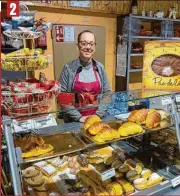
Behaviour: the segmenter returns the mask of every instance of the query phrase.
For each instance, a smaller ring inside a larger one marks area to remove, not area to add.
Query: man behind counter
[[[109,83],[104,69],[104,66],[100,63],[94,60],[92,56],[95,53],[96,41],[94,34],[91,31],[85,30],[78,35],[78,44],[77,44],[79,52],[79,57],[76,59],[64,65],[63,69],[60,76],[61,91],[66,92],[72,92],[84,95],[88,94],[91,99],[95,101],[91,103],[97,103],[96,101],[100,99],[105,99],[106,95],[110,93]],[[84,122],[88,116],[95,114],[102,118],[103,118],[106,113],[106,106],[100,105],[98,107],[82,109],[74,109],[74,106],[69,106],[69,105],[65,107],[69,109],[63,117],[65,122],[70,122],[75,121]]]

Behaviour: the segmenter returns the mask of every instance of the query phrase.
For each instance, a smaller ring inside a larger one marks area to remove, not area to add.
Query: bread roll
[[[146,109],[142,109],[138,111],[135,116],[136,116],[136,123],[140,125],[143,124],[145,124],[146,119],[148,114],[148,110]]]
[[[106,127],[110,128],[110,126],[106,123],[102,122],[98,122],[93,124],[89,127],[88,131],[91,135],[95,135],[99,133],[102,129]]]
[[[88,117],[85,122],[84,125],[84,130],[86,130],[93,124],[97,122],[101,122],[102,121],[99,116],[95,115]]]
[[[149,114],[148,115],[146,119],[146,127],[151,129],[157,127],[159,124],[161,120],[161,115],[157,112],[155,111]]]
[[[128,118],[128,121],[132,122],[136,122],[136,114],[138,111],[139,110],[135,110],[133,111],[132,111]]]

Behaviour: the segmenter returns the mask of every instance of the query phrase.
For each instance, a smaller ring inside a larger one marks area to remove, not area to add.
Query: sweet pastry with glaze
[[[96,115],[93,115],[89,117],[85,120],[84,127],[84,129],[85,131],[89,129],[90,126],[97,122],[102,122],[101,118],[100,117]]]
[[[160,183],[163,179],[163,177],[162,177],[156,173],[153,173],[149,176],[147,186],[148,188]]]
[[[22,175],[26,178],[31,178],[39,175],[40,173],[35,167],[31,166],[32,167],[29,167],[24,170],[22,170]]]

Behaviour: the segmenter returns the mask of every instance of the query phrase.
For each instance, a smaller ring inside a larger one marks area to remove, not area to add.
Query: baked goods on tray
[[[139,110],[135,110],[132,112],[131,113],[128,118],[128,121],[133,122],[146,127],[147,128],[152,129],[157,128],[161,128],[166,127],[170,125],[170,115],[165,111],[161,109],[141,109]]]

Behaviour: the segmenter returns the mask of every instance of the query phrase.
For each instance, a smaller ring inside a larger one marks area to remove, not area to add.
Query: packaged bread
[[[58,158],[60,157],[58,157],[48,160],[49,164],[50,163],[56,168],[60,170],[64,170],[67,166],[68,165],[68,161],[63,161],[65,160]]]
[[[92,125],[97,122],[101,122],[102,121],[100,117],[96,115],[93,115],[89,117],[85,120],[84,127],[85,132],[91,125]]]
[[[50,176],[56,173],[57,171],[57,169],[51,165],[49,164],[47,165],[43,167],[42,166],[42,171],[46,176]]]
[[[107,123],[101,122],[97,122],[93,124],[89,127],[88,131],[91,135],[95,135],[99,133],[102,129],[106,127],[110,128],[110,127]]]
[[[121,126],[120,127],[118,130],[119,135],[123,137],[126,137],[132,135],[138,134],[143,132],[143,128],[139,125],[135,123],[131,122],[126,122],[128,123],[125,123]]]
[[[40,169],[48,164],[46,161],[41,161],[34,164],[35,167]]]

